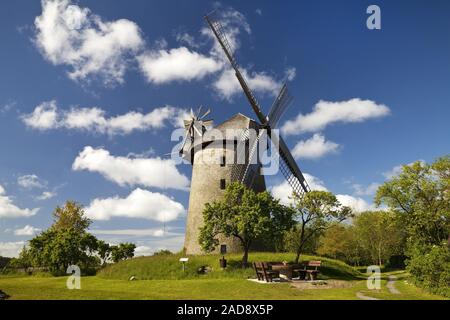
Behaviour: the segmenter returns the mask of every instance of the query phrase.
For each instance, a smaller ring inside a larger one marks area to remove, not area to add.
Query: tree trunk
[[[244,246],[244,254],[242,260],[242,268],[247,268],[248,266],[248,256],[249,248],[248,246]]]

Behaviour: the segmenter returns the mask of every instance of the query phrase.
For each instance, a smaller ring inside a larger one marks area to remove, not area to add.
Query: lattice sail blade
[[[204,17],[218,41],[230,63],[241,86],[249,102],[257,116],[259,121],[263,124],[267,124],[267,120],[263,113],[262,114],[261,108],[256,98],[250,89],[242,74],[239,69],[239,66],[235,57],[234,57],[232,48],[227,38],[226,33],[222,25],[218,20],[214,19],[213,14],[211,14]]]
[[[275,145],[279,144],[278,145],[278,152],[280,156],[280,170],[287,181],[292,188],[294,193],[301,196],[311,190],[303,174],[294,159],[292,155],[284,141],[281,137],[274,133],[272,133],[271,138]]]
[[[291,96],[289,92],[286,84],[284,84],[279,94],[272,105],[268,117],[269,126],[274,129],[278,124],[279,121],[281,117],[292,102],[293,101],[293,97]]]

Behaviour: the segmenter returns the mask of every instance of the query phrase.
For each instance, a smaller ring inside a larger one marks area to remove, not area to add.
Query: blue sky
[[[294,1],[281,4],[274,1],[183,2],[167,1],[48,0],[42,1],[1,1],[0,8],[0,179],[0,255],[13,255],[34,233],[51,225],[53,208],[69,199],[83,203],[94,220],[91,231],[111,243],[129,241],[136,242],[142,255],[161,248],[181,249],[188,198],[189,165],[176,165],[164,155],[170,152],[176,143],[169,140],[172,132],[189,109],[203,105],[213,108],[211,116],[217,124],[238,112],[254,116],[206,28],[202,15],[217,7],[236,50],[237,57],[266,113],[282,81],[286,79],[295,101],[280,122],[280,127],[300,166],[315,188],[334,191],[342,202],[361,210],[370,208],[374,190],[400,165],[419,160],[430,161],[449,152],[450,50],[449,1]],[[375,3],[381,8],[381,30],[368,30],[366,8]],[[287,193],[281,176],[266,178],[275,194],[282,197]]]

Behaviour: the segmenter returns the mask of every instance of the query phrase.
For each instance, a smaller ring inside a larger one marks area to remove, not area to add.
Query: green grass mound
[[[227,269],[221,269],[219,263],[220,255],[189,256],[189,261],[186,265],[186,270],[182,271],[182,264],[178,261],[182,256],[177,254],[169,255],[142,257],[136,258],[108,266],[98,273],[99,277],[107,279],[115,279],[128,280],[133,276],[138,280],[165,280],[188,279],[212,279],[227,278],[244,279],[256,277],[253,268],[242,269],[240,263],[242,256],[235,254],[228,254],[226,257],[228,264]],[[352,267],[340,261],[321,257],[309,256],[303,255],[301,261],[318,260],[322,261],[319,278],[324,279],[336,279],[351,280],[359,278],[363,275]],[[284,261],[293,262],[295,258],[295,254],[291,253],[250,253],[249,262],[258,261]],[[205,267],[209,270],[205,274],[198,271]]]

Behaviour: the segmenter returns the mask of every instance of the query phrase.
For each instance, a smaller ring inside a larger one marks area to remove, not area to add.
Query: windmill
[[[286,84],[282,87],[280,92],[273,104],[267,118],[264,114],[259,104],[240,71],[239,66],[227,37],[223,27],[219,20],[213,18],[214,13],[205,16],[205,19],[224,52],[232,67],[245,95],[257,117],[262,127],[266,128],[270,139],[278,144],[278,152],[280,156],[280,170],[291,187],[294,194],[300,196],[310,191],[308,184],[300,169],[294,159],[291,153],[281,136],[275,136],[275,133],[270,130],[275,128],[282,115],[286,109],[293,100],[288,91]],[[257,154],[257,150],[258,138],[250,146],[249,159],[247,166],[235,166],[232,175],[232,179],[236,181],[240,181],[250,186],[253,182],[256,174],[260,168],[258,161],[253,159]],[[244,133],[239,143],[245,143],[246,139],[246,134]]]
[[[200,109],[195,115],[192,111],[190,118],[185,121],[186,134],[179,154],[193,165],[184,247],[186,254],[203,254],[198,242],[199,230],[203,225],[203,211],[207,203],[211,203],[222,198],[228,182],[239,181],[256,192],[266,191],[266,185],[259,158],[260,145],[259,141],[265,142],[266,138],[270,139],[279,155],[279,168],[296,195],[301,196],[310,191],[309,187],[303,175],[282,138],[278,136],[274,130],[284,112],[293,100],[286,85],[283,85],[279,94],[272,105],[267,118],[263,113],[254,95],[247,84],[240,70],[222,26],[219,21],[213,19],[211,15],[204,17],[222,47],[251,106],[257,117],[257,121],[251,119],[240,113],[232,117],[210,131],[211,120],[205,120],[210,111],[202,115]],[[234,238],[229,238],[219,235],[220,252],[225,245],[228,253],[242,251],[239,241]],[[233,136],[227,136],[228,131],[238,132]],[[256,140],[254,136],[256,131]]]

